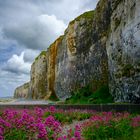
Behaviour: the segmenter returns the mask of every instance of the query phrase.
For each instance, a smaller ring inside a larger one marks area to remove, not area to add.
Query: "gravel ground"
[[[10,105],[28,105],[26,104],[31,105],[35,105],[33,104],[37,105],[42,104],[44,105],[49,104],[53,104],[53,102],[52,101],[38,100],[32,100],[18,99],[10,99],[8,100],[7,98],[6,100],[2,100],[0,101],[0,105],[4,105],[2,104],[7,105],[5,104]]]

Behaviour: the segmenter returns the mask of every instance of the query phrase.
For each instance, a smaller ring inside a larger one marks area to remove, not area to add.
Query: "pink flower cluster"
[[[40,108],[35,108],[35,110],[34,111],[26,110],[21,110],[15,111],[17,110],[12,110],[8,109],[3,112],[1,117],[0,118],[0,140],[4,139],[4,135],[7,133],[10,133],[10,130],[14,129],[12,128],[20,129],[27,133],[27,137],[28,139],[30,138],[43,139],[48,140],[46,139],[52,138],[56,139],[60,136],[57,134],[61,133],[61,124],[56,120],[55,120],[53,116],[48,116],[47,118],[43,118],[44,110],[43,110]]]
[[[0,140],[4,140],[5,139],[5,135],[9,133],[9,134],[12,133],[12,129],[21,130],[26,133],[26,139],[34,139],[47,140],[51,139],[58,140],[82,140],[81,137],[81,131],[80,126],[76,125],[75,129],[71,135],[67,134],[66,135],[62,135],[62,124],[57,120],[56,120],[54,116],[53,116],[55,112],[59,112],[63,113],[66,111],[60,110],[56,110],[55,107],[51,106],[50,108],[42,109],[37,107],[32,110],[25,109],[23,110],[7,109],[3,111],[1,116],[0,117]],[[51,113],[50,114],[46,119],[43,115],[47,112]]]
[[[97,121],[105,123],[103,124],[108,124],[110,120],[111,122],[111,120],[114,121],[120,121],[122,119],[129,119],[130,118],[130,114],[128,112],[122,113],[116,112],[118,113],[106,112],[101,112],[103,113],[96,114],[91,117],[91,121],[95,121],[93,122]]]
[[[93,125],[97,127],[95,128],[97,128],[102,125],[110,126],[110,122],[118,122],[122,120],[126,120],[130,121],[130,123],[133,128],[138,127],[140,127],[140,115],[133,117],[127,112],[123,113],[117,112],[118,113],[108,112],[104,112],[98,113],[98,112],[94,114],[93,114],[91,118],[88,120],[82,123],[82,127],[84,128],[88,128],[89,126],[93,126]]]
[[[140,115],[137,116],[132,118],[132,120],[131,125],[135,128],[136,127],[140,127]]]
[[[20,130],[26,134],[26,140],[30,139],[39,140],[51,140],[49,139],[56,140],[84,140],[82,133],[83,129],[88,127],[94,124],[97,128],[101,125],[109,125],[110,121],[114,121],[117,122],[123,119],[128,119],[133,127],[140,127],[140,115],[133,117],[128,113],[121,113],[105,112],[101,112],[103,113],[89,111],[92,115],[92,117],[79,124],[76,124],[74,128],[70,128],[65,135],[63,131],[64,124],[62,124],[57,120],[55,118],[55,114],[56,112],[63,113],[68,113],[70,116],[72,113],[79,112],[76,110],[65,111],[63,110],[59,110],[52,106],[50,108],[42,109],[37,107],[32,110],[25,109],[23,110],[7,109],[1,112],[0,119],[0,140],[4,140],[6,135],[8,134],[8,135],[12,134],[13,130]],[[47,111],[49,114],[45,119],[44,115]]]

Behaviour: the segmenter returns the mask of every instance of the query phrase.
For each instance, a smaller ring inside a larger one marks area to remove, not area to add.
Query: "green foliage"
[[[71,98],[67,99],[66,99],[65,103],[68,104],[93,104],[108,103],[112,103],[113,101],[113,99],[110,93],[109,94],[109,90],[108,86],[103,86],[99,88],[99,89],[94,92],[93,93],[92,89],[90,85],[88,85],[82,88],[77,90],[78,91],[73,92]]]
[[[76,21],[78,21],[82,18],[85,18],[87,20],[93,19],[94,15],[94,11],[92,10],[93,11],[89,11],[82,14],[76,18],[72,21],[69,23],[72,24]]]
[[[91,102],[96,104],[97,102],[97,104],[104,103],[112,103],[113,102],[113,98],[109,92],[109,90],[108,86],[103,86],[100,88],[90,96],[90,100]]]
[[[4,115],[2,114],[4,113],[0,111],[0,116]]]
[[[46,118],[51,115],[51,113],[47,111],[47,112],[44,113],[44,118]]]
[[[94,14],[94,13],[93,9],[92,11],[89,11],[84,13],[76,18],[76,20],[80,20],[81,18],[92,19]]]
[[[13,128],[9,131],[11,132],[7,132],[4,137],[5,139],[6,140],[23,140],[28,139],[26,136],[26,132],[20,129]]]
[[[140,138],[140,128],[138,128],[134,130],[134,134],[132,138],[130,136],[131,139],[129,140],[139,140]]]
[[[55,113],[54,115],[56,120],[60,121],[62,123],[72,123],[73,119],[72,116],[61,113]]]
[[[93,115],[91,113],[85,112],[81,112],[75,111],[77,112],[69,112],[71,113],[67,112],[68,113],[64,112],[66,113],[57,112],[53,113],[49,112],[45,112],[44,114],[44,118],[46,118],[51,115],[55,117],[54,118],[63,124],[68,124],[72,123],[73,120],[81,121],[82,120],[88,119]]]
[[[40,56],[44,55],[45,56],[46,55],[46,51],[42,51],[40,54]]]
[[[39,54],[40,55],[35,58],[35,61],[37,61],[41,55],[42,57],[44,55],[45,56],[46,55],[46,51],[43,51]]]
[[[97,125],[99,124],[93,125],[83,130],[83,134],[86,140],[115,140],[121,137],[124,139],[126,139],[133,135],[133,129],[131,125],[130,127],[130,121],[126,120],[122,120],[118,122],[112,121],[114,122],[110,122],[110,124],[103,124]]]
[[[65,123],[72,123],[73,117],[70,115],[62,113],[56,112],[57,113],[45,112],[44,115],[45,119],[46,118],[50,115],[54,116],[55,118],[55,119],[64,124]]]
[[[88,119],[93,115],[90,113],[86,113],[76,112],[72,114],[73,119],[80,121],[83,120]]]
[[[59,101],[59,100],[55,94],[56,93],[52,94],[49,98],[49,100],[54,101]]]

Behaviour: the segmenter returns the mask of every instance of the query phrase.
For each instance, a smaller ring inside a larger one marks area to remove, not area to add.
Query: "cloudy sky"
[[[94,9],[98,1],[99,0],[0,0],[0,97],[8,96],[12,96],[16,87],[23,84],[25,82],[29,81],[30,77],[29,72],[30,74],[30,68],[32,63],[34,59],[42,50],[46,50],[50,43],[52,43],[57,37],[63,33],[69,22],[77,16],[86,11]]]

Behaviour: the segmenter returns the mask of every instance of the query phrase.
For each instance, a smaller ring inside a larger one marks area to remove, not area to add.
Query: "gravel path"
[[[87,120],[78,121],[74,120],[72,124],[68,124],[63,126],[63,130],[62,135],[66,135],[68,130],[70,129],[74,129],[77,124],[80,125],[84,123],[82,122],[85,122],[89,120],[90,119],[85,119]]]

